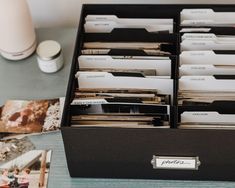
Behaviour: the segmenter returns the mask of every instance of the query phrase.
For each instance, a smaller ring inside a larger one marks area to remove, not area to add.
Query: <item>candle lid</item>
[[[49,61],[50,60],[54,59],[60,55],[61,51],[61,47],[59,43],[55,41],[51,40],[47,40],[42,42],[38,45],[37,50],[37,55],[38,55],[40,59]]]

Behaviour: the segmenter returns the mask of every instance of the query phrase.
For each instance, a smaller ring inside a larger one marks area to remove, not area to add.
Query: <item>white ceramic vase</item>
[[[33,24],[28,5],[26,0],[0,0],[0,54],[7,59],[12,60],[18,60],[23,59],[31,55],[35,51],[36,47],[36,37],[34,28]]]

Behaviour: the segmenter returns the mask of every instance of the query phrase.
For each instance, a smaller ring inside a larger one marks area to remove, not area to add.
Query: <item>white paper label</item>
[[[160,157],[154,156],[152,163],[155,169],[174,169],[191,170],[197,170],[200,163],[197,157]]]
[[[90,105],[95,104],[107,104],[108,102],[104,99],[86,100],[87,99],[78,100],[80,99],[76,99],[70,104],[73,105],[88,105],[92,104]]]

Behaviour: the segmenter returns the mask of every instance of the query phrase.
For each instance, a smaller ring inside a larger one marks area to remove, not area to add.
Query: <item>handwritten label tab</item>
[[[200,162],[198,157],[177,157],[159,156],[153,156],[153,158],[151,162],[153,166],[154,169],[172,169],[193,170],[197,170],[199,165],[200,165]]]
[[[79,100],[81,99],[76,99],[72,101],[71,105],[86,105],[101,104],[107,104],[108,102],[104,99],[93,99],[89,100],[83,99]]]

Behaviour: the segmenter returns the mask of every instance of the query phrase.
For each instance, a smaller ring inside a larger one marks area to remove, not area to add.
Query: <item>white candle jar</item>
[[[52,73],[56,72],[62,68],[63,66],[63,61],[62,50],[60,44],[57,42],[52,40],[48,40],[40,43],[37,48],[37,59],[40,70],[46,73]]]

